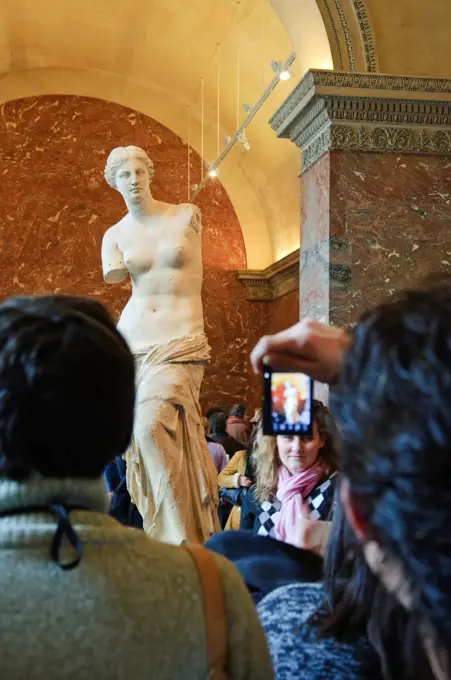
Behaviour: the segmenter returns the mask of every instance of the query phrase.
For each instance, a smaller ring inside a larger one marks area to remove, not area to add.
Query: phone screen
[[[313,383],[312,379],[303,373],[287,372],[280,372],[264,368],[264,393],[263,424],[264,434],[271,435],[287,435],[291,434],[302,436],[307,438],[312,436],[312,417]]]

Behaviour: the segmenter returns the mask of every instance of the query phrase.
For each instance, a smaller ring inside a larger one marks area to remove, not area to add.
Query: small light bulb
[[[213,169],[211,169],[208,174],[209,174],[209,176],[213,178],[218,176],[216,175],[218,175],[217,170]]]
[[[279,77],[280,80],[285,81],[291,78],[291,74],[288,70],[284,70],[280,72]]]

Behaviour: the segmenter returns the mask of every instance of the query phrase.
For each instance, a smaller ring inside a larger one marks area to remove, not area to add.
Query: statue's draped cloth
[[[199,335],[173,340],[164,345],[152,346],[147,351],[135,355],[137,392],[134,430],[131,444],[125,455],[127,464],[127,485],[132,499],[143,517],[145,530],[151,538],[179,545],[182,541],[203,542],[219,528],[217,514],[218,494],[217,473],[207,448],[199,401],[199,395],[205,365],[211,354],[205,334]]]

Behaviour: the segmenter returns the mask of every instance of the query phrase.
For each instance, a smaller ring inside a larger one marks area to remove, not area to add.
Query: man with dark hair
[[[129,349],[104,307],[95,301],[61,296],[11,299],[0,305],[0,598],[1,680],[78,680],[85,677],[100,680],[143,680],[199,678],[208,676],[203,594],[195,562],[186,549],[152,541],[141,531],[126,528],[107,515],[108,499],[101,476],[106,464],[125,451],[131,438],[134,410],[134,362]],[[253,605],[237,572],[223,559],[213,562],[225,601],[228,677],[270,680],[272,673],[263,635]]]
[[[224,412],[223,408],[219,407],[212,407],[206,412],[205,417],[209,420],[212,415],[216,413],[224,413]]]
[[[247,445],[249,437],[249,432],[248,427],[245,421],[246,411],[247,410],[245,405],[241,403],[237,403],[231,407],[227,421],[227,432],[238,441],[245,446]]]
[[[227,420],[225,414],[221,411],[212,414],[209,419],[210,429],[209,435],[212,440],[223,447],[230,459],[238,451],[244,450],[245,446],[240,442],[238,441],[227,432]]]

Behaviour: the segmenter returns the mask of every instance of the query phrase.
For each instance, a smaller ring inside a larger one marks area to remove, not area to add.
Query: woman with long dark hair
[[[277,680],[364,680],[428,680],[433,678],[410,617],[395,597],[388,592],[369,568],[360,545],[346,519],[342,505],[338,500],[334,507],[334,516],[324,563],[324,584],[294,583],[275,590],[260,602],[258,610],[270,649]]]

